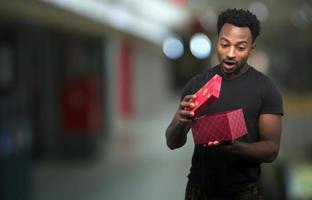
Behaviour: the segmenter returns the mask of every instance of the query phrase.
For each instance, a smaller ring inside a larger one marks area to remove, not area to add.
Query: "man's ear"
[[[251,53],[253,53],[255,51],[256,47],[256,43],[253,43],[251,47]]]
[[[219,40],[219,35],[216,39],[215,37],[215,41],[214,45],[217,50],[218,46]]]

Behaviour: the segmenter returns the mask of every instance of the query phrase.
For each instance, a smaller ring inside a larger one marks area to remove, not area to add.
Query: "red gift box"
[[[217,74],[212,78],[201,88],[195,93],[196,97],[194,101],[195,105],[194,109],[189,110],[194,112],[195,116],[199,116],[199,114],[203,111],[214,101],[219,98],[220,90],[221,89],[222,77]]]
[[[236,109],[238,110],[228,111],[211,115],[207,115],[197,118],[196,117],[192,123],[192,131],[195,144],[206,144],[209,142],[215,141],[224,142],[231,141],[235,140],[240,137],[247,134],[247,130],[243,112],[242,109]]]

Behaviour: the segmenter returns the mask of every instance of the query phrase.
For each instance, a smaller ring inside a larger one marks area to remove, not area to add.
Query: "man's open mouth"
[[[233,60],[223,60],[223,65],[226,69],[230,70],[234,68],[236,66],[237,62]]]

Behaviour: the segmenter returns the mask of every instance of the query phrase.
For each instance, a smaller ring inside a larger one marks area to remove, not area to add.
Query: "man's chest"
[[[205,113],[210,114],[231,110],[235,109],[242,108],[244,113],[245,117],[250,118],[257,118],[261,110],[262,99],[261,95],[261,91],[260,87],[256,86],[249,85],[243,82],[228,82],[224,81],[222,84],[219,99],[212,103]]]

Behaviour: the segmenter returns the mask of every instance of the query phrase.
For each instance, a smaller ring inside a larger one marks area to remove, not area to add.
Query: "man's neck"
[[[223,72],[225,71],[222,70],[222,66],[221,68],[221,72],[223,73],[223,78],[227,80],[230,80],[235,79],[247,72],[250,66],[246,63],[244,65],[238,72],[229,74]]]

